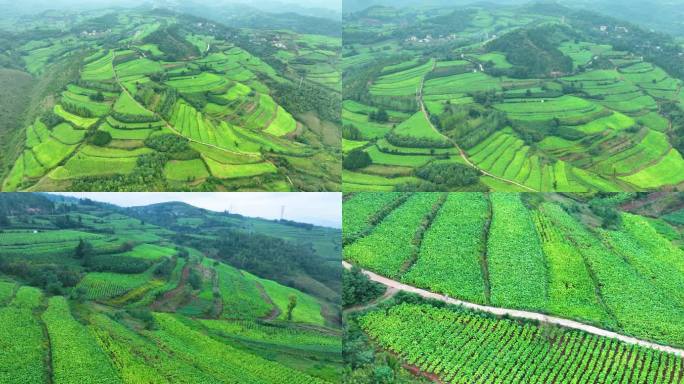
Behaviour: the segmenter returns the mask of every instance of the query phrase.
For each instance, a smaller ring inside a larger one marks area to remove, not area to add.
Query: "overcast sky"
[[[187,3],[187,0],[24,0],[18,3],[11,0],[0,0],[0,12],[7,10],[5,7],[12,6],[8,10],[34,13],[49,9],[78,9],[83,10],[114,6],[132,7],[144,4],[148,4],[167,7]],[[220,6],[224,4],[233,4],[237,3],[244,4],[271,12],[288,12],[293,10],[287,6],[294,6],[304,8],[318,8],[331,10],[341,12],[342,6],[342,0],[225,0],[193,0],[193,3],[198,5],[207,4],[213,6]]]
[[[247,216],[274,219],[280,219],[281,206],[285,206],[285,219],[332,227],[340,228],[342,211],[340,193],[252,193],[239,192],[241,193],[57,193],[57,194],[90,199],[126,207],[147,205],[164,202],[184,202],[194,206],[220,212],[227,210]]]

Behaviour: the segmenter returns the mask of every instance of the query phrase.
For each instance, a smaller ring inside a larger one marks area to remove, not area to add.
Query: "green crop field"
[[[545,383],[554,378],[560,382],[679,382],[684,364],[681,353],[684,342],[684,254],[681,245],[683,226],[680,193],[548,194],[530,193],[388,193],[358,192],[345,195],[343,206],[344,237],[344,259],[352,265],[374,272],[386,279],[373,278],[374,282],[408,292],[390,292],[370,304],[351,306],[348,312],[348,329],[360,354],[367,348],[398,358],[409,372],[444,382],[506,382]],[[383,366],[383,357],[350,367],[352,374],[363,376],[368,368]],[[344,289],[357,295],[371,288],[355,276]],[[467,307],[445,305],[444,300],[455,305],[454,299],[467,302]],[[625,337],[621,342],[609,331]],[[391,367],[396,375],[403,371]]]
[[[679,70],[684,63],[679,52],[646,53],[645,45],[676,46],[672,36],[651,34],[647,28],[634,27],[628,43],[623,39],[621,27],[610,28],[600,14],[588,16],[561,5],[552,11],[533,8],[506,9],[495,7],[451,5],[437,11],[428,6],[409,7],[400,5],[385,12],[358,7],[345,15],[343,25],[345,36],[342,58],[344,99],[342,105],[344,157],[360,157],[357,151],[368,152],[371,161],[345,163],[346,171],[369,176],[363,184],[351,178],[343,180],[344,191],[462,190],[467,180],[444,187],[424,170],[425,165],[461,156],[460,164],[480,173],[479,179],[467,178],[468,190],[563,192],[602,191],[646,191],[679,188],[684,180],[677,176],[684,168],[680,158],[684,147],[680,143],[682,106],[679,102],[683,77]],[[419,151],[426,156],[420,160],[410,157]],[[408,182],[404,177],[418,177]],[[446,157],[443,151],[452,150]]]
[[[608,338],[555,328],[547,329],[532,324],[487,317],[455,308],[438,308],[428,305],[401,304],[392,308],[387,312],[371,312],[360,319],[361,327],[382,346],[392,350],[409,364],[446,382],[490,383],[504,380],[512,382],[543,383],[555,380],[563,382],[593,382],[597,380],[616,383],[652,380],[658,383],[676,382],[681,375],[681,358],[672,355],[634,346],[627,345]]]
[[[684,315],[684,301],[677,293],[684,282],[683,252],[666,237],[645,217],[617,211],[618,228],[600,222],[608,220],[606,213],[595,208],[585,213],[567,209],[572,204],[580,205],[588,203],[549,195],[543,204],[528,205],[533,195],[502,193],[488,195],[457,193],[450,194],[429,223],[422,221],[439,195],[434,193],[414,194],[399,205],[389,205],[398,196],[373,193],[348,198],[344,207],[345,222],[351,223],[343,256],[355,264],[406,283],[473,302],[503,307],[536,310],[576,319],[623,331],[635,336],[676,345],[684,345],[684,334],[678,323],[666,321],[667,317],[680,318]],[[409,239],[396,244],[397,249],[377,245],[389,233],[393,239]],[[419,211],[414,211],[420,199],[427,200]],[[657,274],[663,278],[653,280],[645,277]],[[418,243],[414,235],[425,230]],[[649,317],[648,308],[659,313]],[[630,283],[620,285],[615,279]]]
[[[338,65],[341,39],[319,24],[305,33],[291,25],[274,35],[270,26],[235,29],[234,34],[222,23],[185,14],[172,15],[131,8],[113,9],[100,5],[82,15],[68,9],[59,27],[39,18],[20,21],[9,15],[0,16],[0,32],[7,34],[2,50],[13,58],[0,64],[35,77],[40,86],[33,96],[20,115],[5,117],[15,128],[3,138],[2,191],[169,191],[184,190],[207,191],[275,190],[284,191],[341,191],[341,171],[334,166],[341,161],[339,102],[341,75]],[[150,149],[144,153],[132,153],[128,160],[118,159],[107,167],[101,156],[82,153],[90,145],[103,149]],[[25,32],[34,27],[51,30],[46,34]]]
[[[340,308],[340,230],[292,221],[269,220],[203,209],[164,198],[162,203],[127,208],[105,203],[50,194],[5,193],[0,196],[0,318],[5,326],[0,328],[0,381],[4,383],[158,383],[195,382],[218,383],[339,383],[343,371]],[[257,204],[265,203],[255,194]]]

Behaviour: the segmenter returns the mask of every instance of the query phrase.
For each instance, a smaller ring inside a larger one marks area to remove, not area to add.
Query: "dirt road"
[[[508,316],[520,319],[535,320],[542,323],[551,324],[571,329],[580,330],[592,334],[616,339],[628,344],[634,344],[668,353],[674,354],[680,357],[684,357],[684,350],[651,342],[620,334],[576,321],[547,315],[539,313],[520,310],[486,306],[467,302],[455,299],[411,286],[395,281],[366,270],[362,270],[371,280],[395,289],[413,293],[426,298],[442,301],[451,304],[461,306],[465,308],[489,313],[500,316]],[[344,268],[350,269],[352,265],[343,261]]]

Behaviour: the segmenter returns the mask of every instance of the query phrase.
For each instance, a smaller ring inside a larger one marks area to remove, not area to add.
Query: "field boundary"
[[[461,157],[467,165],[476,170],[482,174],[507,183],[515,185],[531,192],[538,192],[537,190],[512,180],[497,176],[479,167],[470,160],[463,149],[456,143],[452,140],[450,140],[459,153]],[[423,99],[423,89],[425,80],[423,77],[420,87],[417,91],[417,95],[418,103],[423,114],[432,129],[442,135],[442,134],[434,125],[431,120]]]
[[[416,294],[422,297],[439,301],[473,310],[490,313],[499,316],[508,316],[513,318],[537,321],[542,323],[551,324],[571,329],[578,330],[599,336],[615,339],[628,344],[641,346],[672,354],[684,358],[684,349],[663,345],[614,332],[576,321],[535,312],[496,307],[486,306],[451,298],[447,296],[439,294],[415,287],[387,278],[366,270],[362,269],[360,270],[373,281],[392,288]],[[344,268],[349,269],[353,266],[349,262],[342,261]]]
[[[168,129],[169,129],[177,135],[186,139],[190,142],[194,142],[203,145],[222,151],[240,156],[257,157],[261,156],[253,155],[248,153],[232,151],[210,143],[201,142],[189,137],[187,137],[178,132],[175,127],[171,124],[160,114],[153,111],[150,111],[162,121]],[[117,84],[121,89],[125,93],[139,106],[144,109],[149,111],[150,110],[133,97],[126,87],[121,84],[119,77],[113,62],[112,63],[112,68],[114,73],[114,77]],[[291,186],[294,186],[294,184],[289,176],[290,175],[284,175]],[[265,158],[261,158],[266,162],[269,163],[275,167],[278,168],[273,162]]]

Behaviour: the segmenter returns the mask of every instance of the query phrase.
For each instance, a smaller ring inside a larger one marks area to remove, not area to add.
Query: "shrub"
[[[105,131],[98,131],[100,130],[96,131],[90,136],[89,141],[92,144],[98,146],[105,146],[109,144],[112,140],[112,137],[110,133]]]

